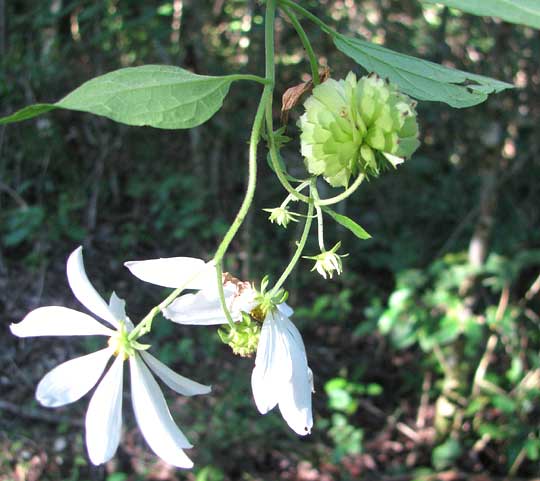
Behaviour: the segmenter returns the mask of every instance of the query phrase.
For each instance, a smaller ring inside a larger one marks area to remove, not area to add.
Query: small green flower
[[[337,254],[337,250],[341,247],[341,242],[339,242],[329,251],[325,251],[315,256],[303,256],[307,259],[311,259],[316,261],[312,271],[315,270],[325,279],[333,277],[333,273],[336,272],[339,276],[342,272],[342,258],[347,256],[349,254]]]
[[[262,210],[270,213],[269,220],[271,222],[286,228],[290,222],[298,222],[299,214],[289,211],[287,207],[279,207],[275,208],[266,208]]]
[[[413,154],[419,145],[415,106],[416,102],[398,91],[396,87],[375,75],[366,76],[357,80],[355,73],[349,73],[345,80],[328,80],[314,88],[312,96],[308,98],[304,104],[306,110],[299,120],[299,126],[301,130],[301,150],[308,171],[315,175],[321,175],[334,187],[347,187],[351,176],[361,173],[370,176],[378,176],[383,168],[391,166],[395,167]]]

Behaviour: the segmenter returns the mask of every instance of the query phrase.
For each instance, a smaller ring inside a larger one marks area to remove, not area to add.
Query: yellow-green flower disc
[[[358,80],[352,71],[346,78],[338,81],[330,79],[314,88],[311,96],[305,101],[304,106],[306,110],[299,120],[299,126],[301,130],[301,149],[308,171],[314,175],[321,175],[334,187],[348,187],[350,176],[363,173],[369,176],[378,176],[381,170],[390,165],[395,166],[412,155],[419,145],[415,106],[416,102],[398,91],[396,87],[375,75],[365,76]]]

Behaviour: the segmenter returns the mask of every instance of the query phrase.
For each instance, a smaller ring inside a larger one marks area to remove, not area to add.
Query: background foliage
[[[114,289],[128,300],[129,317],[137,319],[162,298],[157,291],[130,278],[121,264],[124,260],[176,255],[209,256],[235,213],[243,190],[248,131],[259,85],[233,84],[222,110],[207,123],[189,131],[172,132],[128,127],[82,113],[59,111],[20,125],[0,127],[0,360],[0,480],[70,480],[185,479],[205,481],[265,479],[334,480],[371,479],[471,479],[474,475],[530,477],[539,475],[540,318],[538,312],[540,251],[538,174],[540,170],[540,38],[535,30],[411,0],[301,2],[342,34],[359,35],[389,48],[517,84],[517,89],[495,95],[479,106],[459,111],[438,103],[418,104],[423,146],[401,168],[365,185],[341,209],[361,223],[374,238],[361,242],[345,230],[327,233],[344,239],[345,273],[328,284],[314,275],[307,260],[288,285],[316,379],[314,434],[298,440],[276,414],[257,415],[248,385],[253,360],[235,358],[210,329],[185,328],[162,322],[154,334],[161,359],[188,376],[214,385],[212,397],[173,400],[174,415],[196,446],[194,472],[175,472],[156,461],[127,417],[123,444],[115,461],[97,469],[88,464],[82,441],[83,403],[52,411],[41,408],[32,400],[35,383],[54,365],[92,347],[81,343],[42,339],[17,341],[9,335],[8,325],[39,305],[73,303],[64,275],[65,256],[83,242],[90,276],[104,294]],[[0,0],[0,114],[4,115],[32,102],[54,102],[88,79],[121,67],[158,63],[179,66],[199,74],[262,73],[262,6],[253,0],[154,1]],[[251,214],[227,259],[228,269],[246,280],[277,273],[294,245],[258,211]],[[306,79],[309,65],[289,23],[280,17],[277,24],[278,93]],[[304,24],[322,63],[328,65],[336,79],[357,67],[337,51],[331,39]],[[284,196],[262,160],[256,209],[276,206]],[[282,150],[292,174],[303,167],[295,141]],[[299,108],[291,114],[287,134],[295,136]]]

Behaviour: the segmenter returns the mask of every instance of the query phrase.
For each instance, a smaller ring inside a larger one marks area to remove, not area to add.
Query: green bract
[[[223,342],[231,347],[234,353],[243,357],[248,357],[256,352],[259,340],[261,329],[261,324],[255,320],[251,318],[248,314],[244,313],[241,321],[237,322],[234,327],[227,325],[225,325],[218,330],[218,335]]]
[[[344,81],[330,79],[314,88],[312,96],[307,99],[304,105],[306,110],[299,120],[299,126],[301,130],[301,148],[307,169],[311,174],[324,176],[325,180],[335,187],[348,186],[351,175],[361,173],[371,176],[378,176],[381,170],[389,165],[396,166],[412,155],[419,145],[415,106],[417,104],[407,96],[399,92],[397,88],[375,75],[366,76],[357,80],[356,75],[350,72]]]

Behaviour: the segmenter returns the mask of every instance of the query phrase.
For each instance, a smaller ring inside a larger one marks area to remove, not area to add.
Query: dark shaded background
[[[0,128],[0,480],[11,480],[287,480],[481,480],[540,476],[539,392],[540,388],[538,289],[539,242],[540,73],[538,67],[540,40],[538,31],[409,1],[302,1],[304,5],[341,32],[359,35],[397,50],[516,84],[517,89],[494,96],[480,106],[458,111],[442,104],[422,103],[418,106],[423,144],[414,157],[398,169],[364,185],[340,210],[359,221],[374,237],[363,243],[326,222],[327,244],[343,239],[343,250],[350,253],[342,277],[325,283],[304,260],[287,285],[315,376],[313,435],[298,440],[276,412],[260,417],[252,401],[249,382],[253,360],[235,358],[211,328],[186,328],[159,321],[152,338],[161,359],[183,374],[215,387],[211,396],[189,399],[169,396],[174,415],[196,448],[190,453],[197,467],[190,473],[170,469],[153,457],[137,430],[128,403],[124,408],[124,438],[116,458],[105,467],[89,466],[83,444],[82,422],[87,400],[56,410],[41,409],[32,397],[38,380],[56,364],[100,346],[93,340],[47,339],[17,340],[7,327],[38,306],[60,304],[80,309],[69,290],[64,274],[66,256],[78,245],[84,245],[88,276],[105,296],[113,289],[128,301],[129,316],[136,321],[167,293],[131,278],[122,266],[124,260],[181,255],[209,258],[238,208],[245,185],[248,135],[261,87],[244,83],[233,86],[222,110],[206,124],[192,130],[175,132],[126,127],[92,115],[59,111],[27,123]],[[5,115],[29,103],[55,101],[91,77],[122,67],[153,63],[178,65],[202,74],[263,73],[263,7],[256,1],[150,1],[0,0],[0,115]],[[260,151],[259,183],[254,208],[227,256],[227,269],[247,280],[279,275],[294,247],[295,225],[285,231],[268,223],[261,208],[277,206],[285,196]],[[282,91],[306,78],[308,68],[302,48],[287,20],[276,20],[277,62],[276,119]],[[329,66],[335,79],[360,69],[334,49],[331,40],[308,23],[304,24],[322,64]],[[292,172],[303,173],[298,143],[294,141],[282,151]],[[287,132],[294,138],[300,107],[292,113]],[[307,253],[318,251],[313,237]]]

